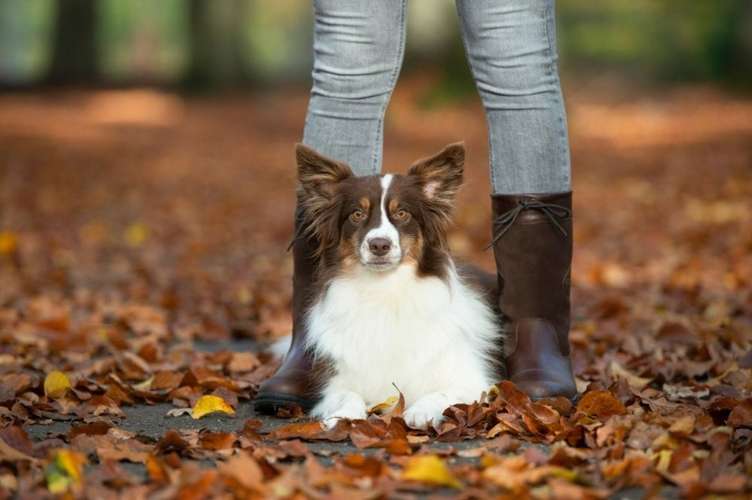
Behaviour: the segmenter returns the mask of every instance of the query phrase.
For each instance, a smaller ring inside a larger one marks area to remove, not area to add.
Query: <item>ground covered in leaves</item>
[[[480,403],[447,409],[446,420],[435,433],[406,429],[398,405],[376,408],[369,420],[342,424],[329,432],[295,414],[270,419],[253,414],[250,402],[258,386],[276,367],[259,347],[289,330],[291,258],[284,251],[291,234],[294,176],[291,145],[300,137],[306,101],[304,90],[200,99],[142,90],[2,95],[0,103],[0,497],[38,498],[64,493],[92,498],[318,497],[366,498],[431,494],[552,498],[746,495],[752,485],[752,100],[701,87],[644,92],[584,83],[568,91],[575,171],[576,250],[573,278],[573,360],[582,396],[574,405],[562,399],[533,402],[508,382],[500,382]],[[450,142],[465,138],[468,147],[467,182],[461,195],[451,242],[455,252],[490,268],[491,256],[482,250],[490,234],[484,118],[476,100],[432,110],[415,105],[431,81],[405,82],[395,95],[386,126],[386,170],[397,170]]]

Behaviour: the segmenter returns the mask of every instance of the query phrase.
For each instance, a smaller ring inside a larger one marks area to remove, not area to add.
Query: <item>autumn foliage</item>
[[[532,401],[507,380],[496,385],[477,403],[448,408],[445,421],[430,433],[409,429],[400,416],[405,404],[398,397],[374,408],[368,420],[340,423],[330,431],[292,411],[274,418],[255,416],[249,406],[258,386],[277,366],[260,345],[288,331],[291,264],[285,250],[292,227],[293,187],[292,144],[299,139],[306,93],[280,92],[266,96],[187,100],[167,94],[138,91],[0,97],[0,495],[33,498],[62,494],[92,498],[133,497],[366,498],[438,493],[470,497],[605,498],[617,492],[637,491],[639,496],[744,496],[752,486],[752,103],[705,89],[689,89],[658,96],[639,95],[618,102],[612,93],[586,89],[570,93],[576,216],[572,358],[581,395],[574,403],[562,398]],[[387,128],[386,168],[396,170],[445,143],[464,138],[469,150],[467,184],[461,194],[451,244],[458,254],[488,266],[492,257],[482,250],[490,234],[482,112],[476,102],[429,111],[413,105],[426,82],[409,82],[395,95]],[[138,421],[157,411],[154,421]]]

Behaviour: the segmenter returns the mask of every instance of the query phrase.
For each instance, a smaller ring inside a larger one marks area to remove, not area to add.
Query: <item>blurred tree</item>
[[[97,81],[99,76],[98,61],[98,50],[96,37],[98,13],[97,0],[66,0],[57,2],[57,11],[52,40],[52,55],[46,79],[47,83],[54,84],[89,84]]]
[[[184,76],[187,65],[189,30],[188,2],[183,0],[109,0],[97,0],[99,9],[98,38],[100,65],[100,70],[107,81],[119,84],[155,84],[174,83]]]
[[[204,0],[189,0],[189,61],[184,83],[190,88],[199,89],[233,86],[248,80],[244,49],[244,34],[249,6],[249,0],[224,0],[220,2]]]
[[[747,84],[752,83],[752,2],[745,2],[743,11],[739,16],[739,23],[737,33],[737,37],[734,49],[734,57],[736,65],[736,71],[741,78],[742,82]]]

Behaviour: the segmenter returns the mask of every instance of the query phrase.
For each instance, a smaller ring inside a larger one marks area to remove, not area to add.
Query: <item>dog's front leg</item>
[[[350,420],[363,419],[367,418],[367,407],[365,402],[362,397],[353,391],[329,389],[324,392],[323,400],[312,410],[312,416],[319,419],[327,429],[333,428],[339,420],[346,419]]]
[[[437,426],[443,419],[443,411],[457,401],[451,398],[448,394],[441,392],[434,392],[426,395],[420,398],[407,408],[404,414],[404,419],[409,427],[426,430],[429,426]]]

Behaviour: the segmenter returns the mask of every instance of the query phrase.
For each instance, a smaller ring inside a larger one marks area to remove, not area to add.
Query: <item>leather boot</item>
[[[304,318],[304,314],[310,304],[318,259],[315,255],[317,240],[303,235],[302,227],[304,223],[302,212],[299,205],[296,211],[295,232],[296,236],[291,245],[293,252],[293,289],[292,306],[293,326],[291,346],[281,365],[275,374],[261,385],[254,401],[254,407],[257,412],[275,414],[279,408],[289,408],[296,405],[306,411],[310,410],[319,398],[317,371],[309,353],[305,349],[306,332]]]
[[[572,252],[572,225],[571,192],[549,194],[493,195],[494,232],[493,245],[499,284],[498,306],[507,324],[508,337],[506,342],[507,368],[510,380],[534,399],[556,396],[574,397],[577,392],[569,358],[570,350],[568,341],[570,322],[570,279]]]

